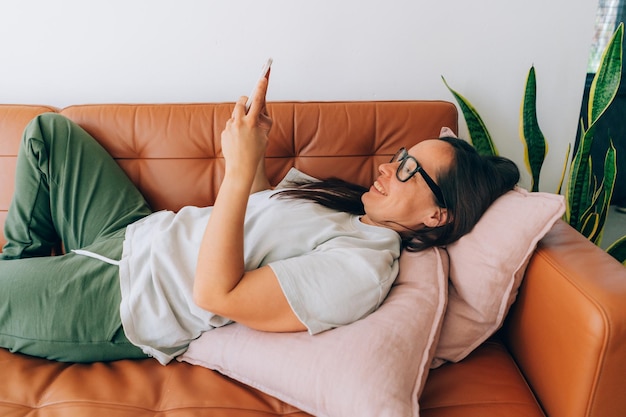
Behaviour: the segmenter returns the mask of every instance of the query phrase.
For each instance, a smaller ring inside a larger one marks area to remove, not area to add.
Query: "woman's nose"
[[[392,175],[396,168],[397,163],[395,162],[387,162],[389,163],[384,163],[379,165],[378,170],[380,174],[388,175]]]

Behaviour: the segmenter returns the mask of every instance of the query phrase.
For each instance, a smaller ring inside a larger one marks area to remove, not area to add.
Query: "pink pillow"
[[[498,329],[515,299],[527,266],[538,242],[552,227],[565,211],[564,197],[556,194],[537,192],[532,193],[518,187],[495,201],[471,232],[447,247],[450,260],[450,282],[448,292],[448,305],[432,367],[436,367],[447,361],[457,362],[464,358]]]
[[[447,257],[445,251],[434,248],[418,253],[404,252],[400,259],[400,273],[387,298],[379,309],[360,321],[313,336],[304,332],[285,334],[255,331],[238,324],[233,324],[206,332],[191,344],[179,360],[213,369],[280,399],[316,416],[350,417],[419,416],[418,400],[428,373],[446,305],[447,273]]]

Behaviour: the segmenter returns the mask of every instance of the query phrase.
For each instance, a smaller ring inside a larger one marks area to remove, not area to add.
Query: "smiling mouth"
[[[385,190],[378,181],[376,181],[373,183],[373,187],[381,194],[386,196],[387,194]]]

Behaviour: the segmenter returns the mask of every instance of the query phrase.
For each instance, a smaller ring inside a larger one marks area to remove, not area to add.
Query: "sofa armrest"
[[[517,299],[511,310],[505,328],[506,341],[509,348],[548,416],[553,417],[617,417],[626,415],[626,392],[624,388],[626,369],[626,268],[605,252],[590,242],[566,223],[559,221],[540,243],[530,262]]]

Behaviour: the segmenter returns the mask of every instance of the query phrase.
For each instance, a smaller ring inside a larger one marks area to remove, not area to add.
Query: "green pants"
[[[84,249],[115,260],[120,260],[126,226],[151,212],[143,197],[107,152],[82,128],[60,115],[49,113],[38,116],[26,127],[18,155],[15,192],[5,224],[6,243],[0,255],[0,346],[10,350],[61,361],[85,362],[145,357],[141,350],[130,343],[125,336],[121,325],[119,307],[121,298],[118,266],[100,260],[72,253],[72,249]],[[59,256],[48,256],[61,241],[67,254]]]

